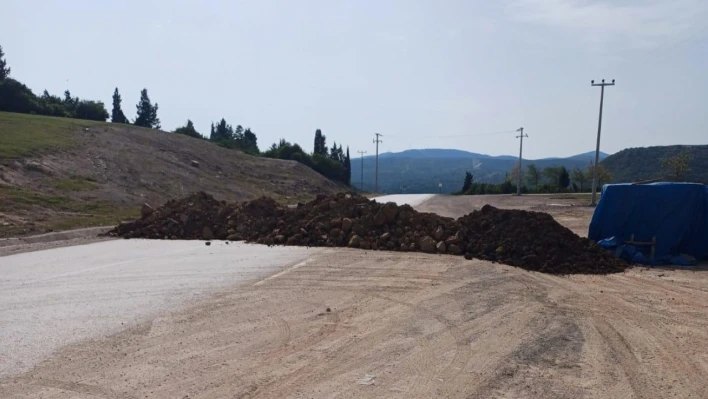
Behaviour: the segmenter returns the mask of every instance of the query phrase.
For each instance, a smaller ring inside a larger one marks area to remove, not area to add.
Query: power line
[[[357,151],[361,156],[361,191],[364,191],[363,181],[364,171],[364,166],[363,168],[364,160],[364,154],[368,153],[366,152],[368,151]]]
[[[383,136],[382,134],[378,133],[374,133],[376,137],[373,141],[376,145],[376,161],[375,182],[375,193],[378,193],[378,178],[379,164],[378,159],[379,147],[379,143],[383,142],[378,138]]]
[[[597,139],[595,158],[593,169],[593,176],[592,193],[591,206],[596,206],[596,190],[599,161],[600,142],[602,121],[602,117],[604,97],[604,90],[605,86],[615,86],[615,80],[613,79],[611,83],[605,83],[605,79],[602,79],[603,82],[595,84],[593,79],[591,82],[591,86],[597,86],[601,87],[601,96],[599,112]]]
[[[421,136],[402,136],[390,135],[387,137],[392,137],[397,138],[395,137],[410,139],[434,138],[448,138],[471,137],[487,136],[494,135],[499,135],[515,133],[517,131],[513,131],[494,132],[490,133],[474,134],[450,135],[443,135]]]

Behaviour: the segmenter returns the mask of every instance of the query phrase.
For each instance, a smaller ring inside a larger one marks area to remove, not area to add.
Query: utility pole
[[[357,151],[361,156],[361,191],[364,191],[363,180],[363,174],[364,170],[363,165],[363,156],[368,152],[366,151]]]
[[[378,133],[374,133],[376,137],[373,141],[376,145],[376,160],[375,181],[375,193],[378,193],[378,173],[379,169],[378,152],[379,143],[383,142],[378,138],[383,136],[382,134]]]
[[[595,84],[593,79],[591,82],[591,86],[601,86],[601,98],[599,112],[599,116],[595,160],[593,168],[593,174],[592,193],[591,206],[596,206],[596,190],[598,175],[599,160],[600,142],[601,133],[602,117],[604,97],[604,90],[605,86],[615,86],[615,81],[613,78],[611,83],[605,83],[605,79],[602,79],[601,83]]]
[[[521,127],[515,131],[520,132],[520,135],[515,137],[520,139],[519,163],[518,167],[517,186],[517,196],[521,196],[522,178],[522,158],[523,140],[524,136],[528,138],[528,135],[524,135],[523,130],[525,128]]]

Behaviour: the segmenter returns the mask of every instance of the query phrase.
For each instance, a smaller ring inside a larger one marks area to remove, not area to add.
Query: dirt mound
[[[378,250],[407,251],[420,251],[430,253],[444,253],[488,260],[536,271],[557,274],[589,273],[602,274],[623,271],[627,266],[588,240],[580,237],[558,223],[549,214],[516,210],[502,210],[488,206],[455,220],[434,214],[418,212],[408,205],[399,206],[394,203],[382,204],[354,194],[339,194],[331,196],[318,196],[314,201],[291,208],[281,206],[270,198],[261,198],[236,205],[218,201],[203,192],[180,200],[170,201],[160,208],[146,213],[141,219],[119,225],[108,234],[127,238],[198,239],[216,239],[241,240],[269,245],[348,247]]]

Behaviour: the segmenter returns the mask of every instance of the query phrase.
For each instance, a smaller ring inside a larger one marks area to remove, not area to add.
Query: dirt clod
[[[306,204],[300,204],[295,208],[282,206],[272,199],[266,197],[238,204],[228,204],[217,200],[205,193],[197,193],[180,200],[172,200],[148,215],[134,221],[120,224],[107,234],[129,238],[149,238],[160,239],[166,236],[175,236],[181,239],[214,239],[241,240],[268,245],[347,247],[378,250],[405,251],[420,251],[430,253],[446,253],[507,264],[529,270],[555,274],[604,274],[624,271],[628,266],[587,239],[580,237],[554,220],[552,216],[546,213],[517,210],[503,210],[487,205],[456,220],[429,213],[418,212],[408,205],[399,206],[394,203],[381,204],[356,194],[337,194],[329,197],[321,196]]]

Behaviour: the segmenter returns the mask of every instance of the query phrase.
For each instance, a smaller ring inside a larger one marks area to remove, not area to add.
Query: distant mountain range
[[[460,190],[466,170],[473,174],[475,182],[502,183],[508,173],[514,166],[519,157],[508,155],[494,156],[453,149],[412,149],[396,153],[390,152],[379,154],[379,191],[391,193],[405,192],[410,193],[431,193],[439,191],[439,184],[442,183],[442,193],[450,193]],[[585,169],[590,161],[594,159],[594,151],[563,158],[547,158],[535,160],[523,160],[524,169],[531,162],[541,169],[553,166],[564,166],[570,170],[576,167]],[[364,190],[374,190],[375,178],[375,156],[368,156],[364,158]],[[352,184],[358,188],[361,183],[361,158],[352,158]],[[609,156],[605,153],[600,153],[601,161]]]

